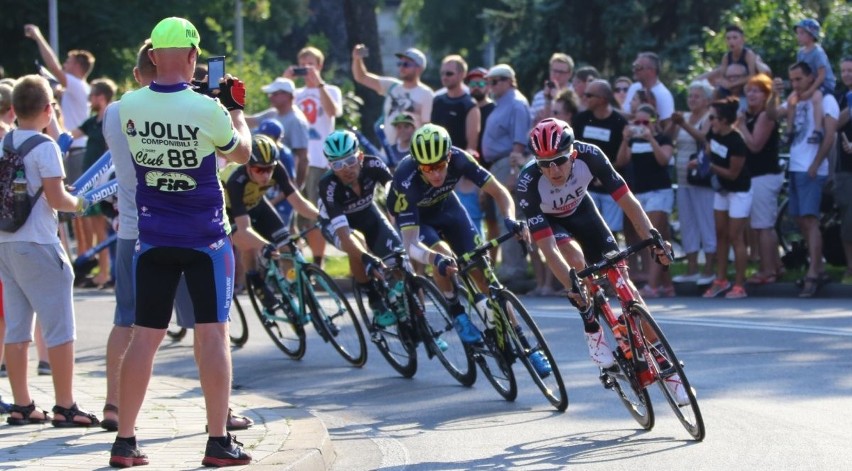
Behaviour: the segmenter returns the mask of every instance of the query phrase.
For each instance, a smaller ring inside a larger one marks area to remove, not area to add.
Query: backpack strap
[[[13,131],[10,131],[4,138],[3,143],[4,154],[16,151],[22,160],[32,150],[39,145],[52,140],[50,137],[41,133],[36,134],[28,138],[15,150],[12,138]],[[33,201],[37,200],[41,195],[43,188],[41,186],[33,197]]]

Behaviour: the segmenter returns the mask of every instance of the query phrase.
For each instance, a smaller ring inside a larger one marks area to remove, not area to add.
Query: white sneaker
[[[667,389],[674,398],[676,403],[680,406],[684,406],[689,404],[690,400],[686,391],[678,374],[674,374],[663,381]]]
[[[676,276],[672,278],[672,281],[676,283],[680,283],[697,282],[701,276],[698,272],[690,275],[685,274]]]
[[[600,329],[594,333],[584,333],[589,350],[590,357],[596,365],[602,368],[610,368],[615,362],[611,349],[607,344],[604,336]]]

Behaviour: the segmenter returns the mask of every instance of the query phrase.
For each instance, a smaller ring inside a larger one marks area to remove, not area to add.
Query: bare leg
[[[5,345],[5,352],[8,377],[13,396],[14,403],[20,406],[28,406],[32,401],[28,387],[27,366],[29,346],[31,342],[27,341]]]
[[[314,230],[307,234],[306,238],[313,257],[313,262],[316,264],[321,266],[326,244],[326,241],[319,230]]]
[[[112,405],[117,405],[119,401],[119,388],[122,363],[133,332],[133,327],[114,326],[108,339],[106,354],[106,371],[107,389],[105,403]],[[104,411],[104,419],[118,420],[118,414],[111,411]]]
[[[166,329],[154,329],[146,327],[134,326],[132,334],[121,369],[119,389],[119,403],[120,415],[118,437],[127,438],[135,436],[135,429],[136,421],[144,399],[152,373],[154,356],[165,334]]]
[[[35,342],[38,360],[40,362],[46,362],[50,363],[48,356],[48,350],[46,345],[44,339],[41,327],[39,322],[37,319],[36,326],[34,332],[34,342]]]
[[[69,408],[75,404],[73,393],[74,361],[74,341],[70,341],[60,345],[48,348],[48,352],[52,367],[52,378],[55,391],[56,405],[66,408]],[[62,416],[57,414],[54,418],[58,420],[63,420]],[[88,422],[88,420],[84,419],[80,422]]]
[[[744,286],[745,282],[745,273],[748,262],[748,255],[745,237],[746,227],[749,218],[730,218],[728,228],[728,238],[734,249],[735,261],[735,285]]]
[[[209,432],[210,437],[224,437],[226,433],[226,425],[228,413],[232,376],[232,367],[228,331],[229,324],[225,323],[211,323],[197,324],[195,330],[195,343],[194,347],[201,385],[205,400]]]
[[[724,211],[714,211],[717,243],[716,276],[717,280],[727,280],[728,256],[729,246],[730,242],[728,238],[728,228],[729,220],[728,213]]]

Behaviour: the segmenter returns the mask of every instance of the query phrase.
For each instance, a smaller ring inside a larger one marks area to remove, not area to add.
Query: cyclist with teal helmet
[[[385,189],[392,177],[385,163],[378,157],[364,154],[359,148],[359,142],[355,134],[349,131],[339,130],[331,133],[324,141],[323,151],[331,169],[320,178],[319,187],[320,220],[325,238],[337,248],[347,253],[351,272],[361,290],[367,294],[369,304],[377,323],[383,327],[396,323],[396,317],[387,307],[369,280],[368,273],[381,265],[381,260],[373,254],[383,257],[402,247],[402,242],[391,224],[380,210],[373,198],[375,189],[380,186]]]
[[[453,146],[448,132],[441,126],[426,123],[412,135],[411,154],[400,162],[394,175],[392,189],[388,199],[389,210],[396,215],[396,221],[401,230],[403,242],[411,258],[421,263],[434,265],[434,279],[449,302],[455,328],[464,343],[475,343],[481,341],[481,333],[472,323],[454,291],[450,276],[457,271],[454,255],[468,252],[476,247],[479,236],[469,216],[453,190],[462,177],[468,178],[494,199],[503,214],[515,215],[515,206],[509,191],[464,150]],[[528,234],[523,223],[507,216],[505,223],[508,229],[528,239]],[[487,284],[480,271],[474,270],[474,279],[482,292],[487,292]],[[543,356],[542,368],[550,368]]]

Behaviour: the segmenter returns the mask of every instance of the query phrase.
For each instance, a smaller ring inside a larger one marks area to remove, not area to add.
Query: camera
[[[225,77],[225,56],[217,56],[215,57],[210,57],[207,62],[208,68],[208,88],[211,90],[219,89],[220,85],[220,81]]]
[[[551,80],[546,80],[545,85],[547,88],[554,89],[556,88],[556,84]]]
[[[638,125],[631,125],[630,128],[631,132],[634,136],[638,136],[644,133],[644,126]]]
[[[294,76],[306,76],[308,72],[308,68],[306,67],[294,67],[292,70]]]
[[[365,46],[364,46],[359,49],[356,52],[359,57],[364,58],[369,57],[369,49]]]

